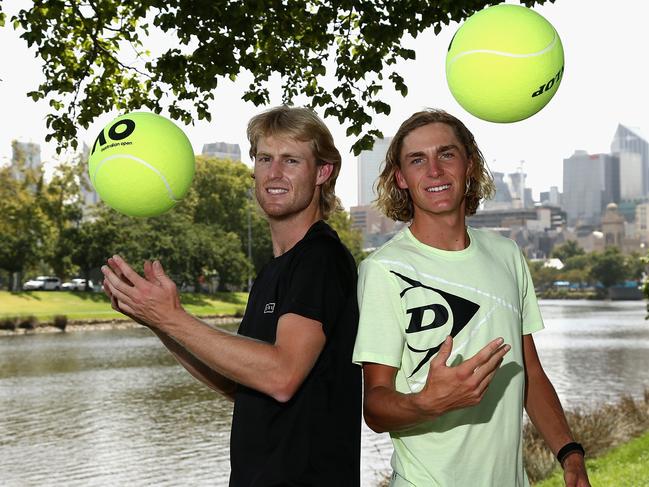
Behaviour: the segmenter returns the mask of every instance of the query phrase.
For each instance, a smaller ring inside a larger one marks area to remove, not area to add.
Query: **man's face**
[[[317,186],[325,182],[330,172],[331,165],[325,165],[317,166],[313,152],[309,143],[280,136],[261,137],[257,145],[254,168],[256,197],[262,209],[270,219],[281,220],[295,215],[309,208],[317,205]]]
[[[464,197],[466,181],[471,168],[471,164],[462,145],[449,125],[442,123],[432,123],[413,130],[404,138],[399,158],[400,165],[395,174],[398,187],[409,190],[414,206],[415,218],[419,212],[434,215],[461,213],[464,217]]]

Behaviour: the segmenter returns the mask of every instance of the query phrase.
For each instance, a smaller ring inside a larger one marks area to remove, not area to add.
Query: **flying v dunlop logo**
[[[400,297],[408,302],[406,295],[416,290],[429,290],[423,295],[429,302],[407,308],[406,312],[410,318],[405,333],[413,337],[423,332],[439,329],[452,321],[451,332],[444,333],[443,337],[447,335],[454,337],[469,323],[480,307],[478,304],[456,295],[426,285],[416,280],[403,275],[394,271],[390,271],[407,285],[400,293]],[[422,368],[439,350],[443,342],[443,338],[434,346],[422,349],[413,347],[409,342],[407,345],[410,351],[417,353],[424,353],[425,355],[410,375],[410,378]],[[436,298],[435,293],[443,299]]]

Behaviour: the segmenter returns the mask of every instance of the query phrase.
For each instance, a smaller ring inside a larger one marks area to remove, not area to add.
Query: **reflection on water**
[[[0,338],[0,484],[7,486],[37,485],[98,486],[130,484],[140,486],[227,485],[229,466],[228,450],[231,404],[195,381],[179,367],[154,337],[146,329],[6,337]],[[567,407],[587,406],[604,401],[612,401],[626,392],[639,396],[649,384],[649,324],[644,319],[645,310],[642,302],[587,302],[546,301],[541,303],[547,329],[535,335],[540,358]],[[391,446],[387,435],[377,435],[363,428],[363,486],[373,486],[389,468]]]
[[[645,321],[645,302],[639,301],[603,302],[546,300],[541,302],[546,329],[534,335],[541,360],[562,401],[568,408],[577,406],[590,407],[600,403],[616,401],[624,393],[640,398],[645,388],[649,386],[649,321]]]

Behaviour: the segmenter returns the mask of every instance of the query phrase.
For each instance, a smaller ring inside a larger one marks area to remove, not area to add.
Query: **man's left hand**
[[[591,485],[589,481],[585,466],[584,458],[580,453],[575,453],[566,457],[563,463],[564,475],[564,479],[566,487],[590,487]]]
[[[108,264],[101,267],[105,278],[104,282],[113,298],[117,300],[120,310],[137,321],[150,327],[157,328],[175,314],[182,310],[178,292],[175,284],[165,273],[159,261],[149,262],[144,262],[144,277],[142,277],[129,266],[120,256],[116,255],[108,260]]]

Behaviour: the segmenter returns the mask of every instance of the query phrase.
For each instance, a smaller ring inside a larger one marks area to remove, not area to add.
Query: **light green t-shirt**
[[[522,336],[542,329],[543,323],[528,268],[520,251],[513,241],[488,231],[468,228],[469,246],[461,251],[444,251],[422,244],[406,228],[362,262],[359,270],[358,293],[361,318],[352,361],[357,363],[372,362],[398,368],[396,390],[405,394],[420,391],[426,380],[430,363],[447,335],[454,336],[453,351],[446,364],[456,365],[475,354],[494,338],[501,337],[511,346],[480,404],[473,407],[455,410],[408,430],[391,434],[395,450],[391,461],[394,472],[392,486],[411,485],[422,487],[520,487],[529,485],[522,463],[522,430],[524,383]]]

